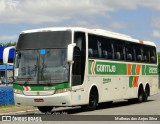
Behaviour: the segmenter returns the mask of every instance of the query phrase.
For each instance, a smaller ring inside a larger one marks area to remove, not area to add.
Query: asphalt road
[[[96,110],[92,111],[85,111],[80,108],[81,107],[76,107],[70,108],[72,107],[62,108],[55,108],[53,109],[51,114],[54,115],[63,114],[80,115],[160,115],[160,92],[159,94],[149,97],[148,101],[147,102],[139,103],[129,103],[127,100],[115,101],[111,104],[108,105],[107,103],[101,104],[100,104]],[[38,111],[32,111],[34,112],[17,113],[16,115],[22,114],[31,115],[41,115],[42,113]],[[48,114],[50,114],[49,112]]]
[[[115,116],[119,115],[123,117],[123,115],[145,115],[158,115],[160,118],[160,92],[159,94],[149,97],[148,101],[143,103],[138,103],[132,104],[127,101],[116,101],[110,105],[106,104],[100,105],[99,106],[95,111],[83,111],[80,107],[66,108],[56,108],[52,110],[52,113],[47,113],[51,118],[53,115],[53,118],[60,115],[60,114],[71,115],[114,115]],[[23,115],[30,116],[35,115],[33,116],[38,116],[45,115],[43,114],[37,110],[36,111],[26,112],[13,113],[12,115]],[[106,124],[106,122],[104,121],[99,121],[101,122],[96,121],[92,122],[93,121],[86,121],[81,120],[72,122],[69,121],[65,122],[65,124],[76,123],[83,123],[81,122],[88,124],[93,124],[93,123],[97,124],[97,122]],[[127,121],[123,122],[121,121],[117,124],[126,123],[136,123],[133,121]],[[56,121],[56,123],[63,124],[65,120],[63,121]],[[154,123],[150,121],[145,121],[145,123],[152,124]],[[107,124],[110,123],[116,123],[118,122],[112,121],[114,122],[107,122]],[[158,124],[160,122],[155,121],[153,122]],[[140,121],[140,123],[144,123],[144,121]],[[64,119],[62,118],[61,118],[62,120]],[[97,116],[92,116],[95,117]],[[51,122],[46,122],[49,123]]]

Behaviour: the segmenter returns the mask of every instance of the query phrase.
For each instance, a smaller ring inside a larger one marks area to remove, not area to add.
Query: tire
[[[146,102],[148,99],[148,97],[150,93],[150,92],[148,85],[145,89],[144,95],[143,102]]]
[[[138,92],[138,96],[137,101],[138,103],[142,103],[144,100],[145,96],[144,92],[143,87],[140,87]]]
[[[89,104],[87,105],[82,106],[82,109],[90,111],[92,111],[96,109],[98,105],[98,91],[94,89],[92,89],[89,96]]]
[[[39,111],[43,113],[52,112],[50,111],[54,108],[51,106],[41,106],[43,107],[38,107]]]

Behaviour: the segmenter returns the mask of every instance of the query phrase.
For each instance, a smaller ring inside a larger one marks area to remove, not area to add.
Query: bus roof
[[[146,41],[135,39],[130,36],[123,34],[109,31],[101,29],[93,29],[78,27],[51,27],[49,28],[42,28],[38,29],[26,30],[21,32],[22,34],[25,33],[30,33],[39,32],[43,32],[58,31],[70,30],[73,31],[81,31],[93,34],[104,36],[113,38],[120,39],[136,43],[139,43],[148,45],[152,46],[156,46],[154,42],[148,41]]]

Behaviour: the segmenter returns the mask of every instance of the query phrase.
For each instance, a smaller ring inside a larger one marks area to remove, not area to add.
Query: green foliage
[[[2,42],[1,44],[0,42],[0,47],[4,47],[5,46],[6,47],[11,46],[15,46],[16,44],[16,42]]]
[[[160,65],[160,52],[158,52],[158,61]]]

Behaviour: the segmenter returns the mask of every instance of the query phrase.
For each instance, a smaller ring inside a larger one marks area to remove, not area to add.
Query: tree
[[[5,47],[12,46],[16,46],[16,42],[10,42],[12,41],[8,42],[4,42],[0,43],[0,47]]]

